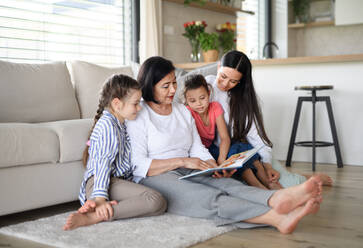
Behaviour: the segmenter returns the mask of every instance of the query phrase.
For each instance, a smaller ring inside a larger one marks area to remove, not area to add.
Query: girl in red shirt
[[[240,146],[245,144],[236,143],[230,146],[231,142],[226,123],[223,116],[223,107],[217,102],[209,102],[211,90],[203,76],[199,74],[190,76],[185,82],[184,93],[183,95],[185,102],[192,115],[195,120],[196,126],[202,142],[220,166],[227,158],[236,153],[240,152]],[[267,175],[264,169],[256,167],[253,162],[260,159],[259,155],[255,154],[249,161],[248,160],[242,168],[238,169],[234,176],[244,181],[249,185],[265,189],[271,189],[276,188],[276,184],[270,185],[268,181]],[[217,129],[221,141],[218,148],[213,142],[216,136],[215,133]],[[281,185],[277,185],[277,188],[281,188]],[[252,145],[251,147],[246,149],[252,149]]]

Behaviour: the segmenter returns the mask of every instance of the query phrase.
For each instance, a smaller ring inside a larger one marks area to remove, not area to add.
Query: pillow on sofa
[[[58,62],[42,64],[35,64],[15,63],[0,61],[0,122],[43,122],[72,119],[76,119],[80,118],[80,114],[74,91],[67,68],[64,62]]]
[[[81,114],[81,118],[94,118],[98,106],[99,94],[101,90],[103,85],[108,78],[114,74],[125,74],[133,78],[133,72],[130,66],[127,66],[115,68],[111,68],[105,67],[90,63],[81,61],[74,61],[67,64],[71,74],[72,81],[75,87]]]
[[[57,133],[52,129],[42,126],[42,124],[26,123],[0,123],[0,141],[1,139],[0,148],[0,168],[5,167],[10,167],[20,165],[25,165],[41,163],[57,162],[59,159],[59,152],[60,148]]]
[[[90,130],[93,124],[93,119],[79,119],[77,120],[72,120],[52,122],[43,123],[39,125],[39,126],[48,128],[56,133],[59,138],[59,162],[62,163],[77,161],[81,160],[83,155],[83,151],[84,151]]]

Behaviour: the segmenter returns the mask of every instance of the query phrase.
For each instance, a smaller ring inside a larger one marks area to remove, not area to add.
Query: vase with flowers
[[[236,24],[232,24],[228,22],[227,22],[223,24],[218,24],[216,27],[216,29],[219,33],[219,43],[222,49],[223,53],[225,53],[231,50],[235,49],[236,45],[235,47],[236,40],[235,38]]]
[[[200,60],[200,54],[199,49],[200,51],[199,35],[204,32],[205,28],[207,25],[205,21],[191,21],[193,22],[188,22],[184,23],[184,27],[185,31],[183,34],[184,37],[188,38],[189,41],[192,49],[191,56],[191,61],[194,62],[199,62]]]

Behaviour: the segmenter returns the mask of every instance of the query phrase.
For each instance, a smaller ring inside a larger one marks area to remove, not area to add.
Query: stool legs
[[[291,162],[294,146],[297,130],[300,116],[302,105],[303,99],[302,97],[298,97],[297,105],[294,120],[293,127],[291,135],[290,140],[289,146],[288,153],[286,161],[286,166],[289,167],[291,166]]]
[[[327,97],[327,98],[325,101],[328,113],[331,129],[333,140],[336,156],[337,160],[337,164],[338,168],[342,168],[343,166],[343,164],[340,149],[337,134],[334,118],[331,104],[330,97]]]
[[[315,171],[316,153],[316,140],[315,131],[316,133],[315,124],[316,123],[315,120],[316,116],[315,112],[316,108],[316,91],[314,90],[312,90],[312,99],[311,97],[312,103],[312,170]]]
[[[316,146],[329,146],[334,145],[337,161],[337,167],[342,168],[343,166],[341,154],[339,145],[335,123],[331,103],[329,96],[319,97],[316,96],[316,93],[313,89],[312,93],[312,97],[298,97],[298,100],[294,120],[289,146],[286,162],[286,166],[290,167],[295,143],[296,135],[299,122],[301,111],[303,101],[312,101],[312,138],[311,145],[304,145],[307,146],[312,146],[312,170],[315,171],[316,167]],[[320,141],[316,141],[316,135],[315,137],[316,131],[316,101],[324,101],[326,104],[330,125],[333,139],[333,143],[324,142]],[[307,143],[305,142],[296,142],[299,143]]]

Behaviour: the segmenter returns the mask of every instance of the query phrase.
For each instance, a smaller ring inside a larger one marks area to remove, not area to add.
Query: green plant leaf
[[[204,32],[199,34],[198,39],[200,43],[201,48],[203,51],[214,50],[218,50],[219,44],[219,38],[217,33],[210,33]]]

